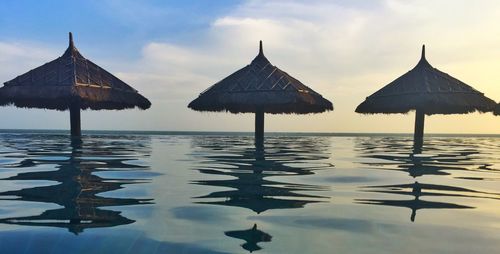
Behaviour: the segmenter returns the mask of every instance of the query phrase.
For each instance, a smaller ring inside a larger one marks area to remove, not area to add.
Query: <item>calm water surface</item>
[[[0,136],[0,253],[260,253],[497,253],[500,248],[500,137],[428,137],[422,154],[413,155],[410,136],[325,136],[275,135],[267,138],[264,152],[254,150],[252,135],[199,135],[87,134],[80,141],[72,141],[62,133],[31,134],[2,132]]]

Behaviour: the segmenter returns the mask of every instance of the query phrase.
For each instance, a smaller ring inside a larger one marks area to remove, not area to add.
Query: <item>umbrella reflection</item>
[[[245,243],[241,245],[244,249],[250,252],[257,251],[263,249],[258,245],[256,245],[260,242],[270,242],[272,238],[272,236],[258,229],[257,228],[257,224],[254,224],[254,225],[251,229],[235,231],[229,231],[225,232],[225,235],[235,238],[240,239],[245,241]]]
[[[357,151],[361,153],[361,157],[370,160],[361,162],[364,165],[376,169],[406,171],[410,176],[415,177],[426,175],[450,175],[452,171],[500,171],[499,169],[491,168],[491,164],[485,163],[485,159],[481,157],[480,150],[474,143],[465,143],[460,145],[447,139],[429,140],[426,146],[426,154],[416,154],[406,152],[411,145],[408,140],[401,138],[371,138],[367,139],[357,139],[356,146]],[[454,143],[453,147],[446,146],[450,143]]]
[[[44,143],[35,141],[26,143],[27,152],[23,153],[26,157],[18,163],[4,166],[21,170],[33,170],[34,165],[56,166],[54,171],[30,171],[20,173],[0,180],[5,181],[45,180],[58,182],[57,184],[48,186],[40,186],[2,192],[0,194],[0,199],[7,200],[52,203],[62,206],[62,208],[47,210],[37,215],[17,217],[0,218],[1,223],[31,226],[44,226],[64,228],[75,234],[82,233],[85,229],[117,226],[133,223],[134,220],[124,217],[120,211],[102,209],[104,207],[111,206],[116,207],[152,203],[152,199],[123,198],[103,197],[100,193],[121,189],[130,184],[147,182],[149,179],[133,179],[105,178],[98,176],[97,172],[112,171],[121,171],[148,170],[150,166],[135,165],[130,162],[148,154],[149,154],[148,140],[142,139],[127,141],[113,140],[108,137],[103,139],[95,138],[89,138],[82,141],[74,140],[69,147],[61,140]],[[23,145],[7,142],[7,146],[12,146],[22,150]],[[64,152],[68,150],[72,151],[70,153]]]
[[[360,199],[356,200],[357,203],[389,206],[404,207],[411,209],[410,221],[414,222],[416,215],[418,209],[456,209],[473,208],[475,207],[443,202],[437,202],[421,200],[420,197],[424,195],[431,196],[439,196],[458,197],[462,196],[469,197],[473,197],[466,195],[456,193],[474,193],[475,191],[459,188],[441,185],[421,184],[417,182],[411,184],[401,185],[369,186],[364,188],[369,188],[368,192],[377,192],[381,193],[405,195],[415,197],[411,200],[388,200],[366,199]],[[436,191],[447,191],[452,193],[440,193]]]
[[[259,214],[267,210],[273,209],[300,208],[307,204],[325,201],[328,197],[303,193],[306,192],[327,190],[326,186],[313,185],[267,180],[266,177],[311,175],[316,170],[332,168],[332,165],[321,161],[329,158],[328,147],[325,142],[311,144],[314,140],[305,138],[297,140],[298,144],[292,147],[279,144],[273,144],[271,139],[266,150],[256,150],[251,144],[234,142],[217,142],[214,138],[209,141],[205,140],[196,139],[194,145],[199,148],[199,152],[205,159],[199,170],[202,174],[221,176],[225,178],[221,180],[200,180],[192,182],[201,185],[230,188],[230,190],[213,192],[203,196],[196,197],[196,199],[217,199],[213,201],[196,201],[199,203],[232,206],[247,208]]]
[[[451,148],[445,145],[447,139],[431,141],[426,145],[426,150],[430,154],[424,155],[406,154],[400,151],[407,151],[404,146],[409,146],[408,142],[402,138],[373,138],[358,140],[357,149],[367,161],[360,162],[366,166],[376,169],[405,171],[414,178],[426,175],[451,175],[450,171],[496,171],[490,168],[491,164],[485,164],[483,158],[478,158],[480,154],[478,148],[472,144],[455,145]],[[414,222],[418,209],[459,209],[476,208],[472,206],[447,202],[429,201],[423,200],[421,196],[428,196],[445,199],[461,197],[466,198],[477,198],[500,199],[500,194],[483,192],[454,186],[420,183],[416,181],[411,184],[406,184],[371,186],[362,187],[363,191],[372,193],[393,194],[411,196],[412,199],[395,200],[377,199],[356,199],[356,203],[365,204],[404,207],[411,209],[410,221]]]
[[[256,150],[251,139],[242,137],[238,138],[203,137],[198,139],[193,139],[196,155],[202,157],[202,163],[196,169],[203,174],[210,177],[219,176],[223,179],[193,181],[194,184],[217,187],[224,187],[229,189],[210,193],[206,195],[195,197],[197,203],[238,207],[249,209],[258,214],[274,209],[284,209],[301,208],[308,204],[328,201],[329,197],[313,194],[321,191],[328,190],[327,186],[308,184],[303,184],[295,182],[285,182],[284,178],[293,181],[293,177],[313,174],[318,170],[325,170],[333,168],[333,165],[325,161],[330,157],[328,140],[313,137],[277,138],[268,138],[265,150],[261,148]],[[271,235],[258,229],[256,224],[251,229],[238,231],[226,231],[225,235],[247,241],[241,246],[250,252],[260,250],[258,242],[271,241]],[[269,177],[277,177],[281,180],[270,180]]]

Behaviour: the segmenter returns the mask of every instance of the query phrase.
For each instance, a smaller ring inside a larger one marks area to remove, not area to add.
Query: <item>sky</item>
[[[496,102],[500,100],[500,1],[492,0],[428,0],[375,0],[371,1],[351,0],[317,0],[277,1],[261,0],[239,1],[228,0],[170,1],[97,0],[75,1],[2,0],[0,7],[0,81],[5,82],[62,55],[68,44],[68,32],[73,32],[76,47],[86,57],[132,86],[153,103],[149,110],[82,111],[82,129],[106,130],[223,131],[254,131],[254,114],[203,113],[190,110],[186,106],[205,89],[246,65],[257,55],[259,39],[263,41],[265,54],[272,64],[285,71],[333,102],[335,110],[327,113],[303,115],[266,115],[266,131],[317,132],[361,132],[412,133],[414,126],[414,114],[393,114],[361,115],[354,112],[356,106],[368,96],[414,67],[419,60],[422,43],[426,45],[426,58],[435,67],[474,87]],[[10,106],[0,108],[0,129],[69,129],[69,113],[42,109],[20,109]],[[464,115],[435,115],[426,118],[425,133],[487,133],[500,134],[500,118],[489,114],[473,113]]]

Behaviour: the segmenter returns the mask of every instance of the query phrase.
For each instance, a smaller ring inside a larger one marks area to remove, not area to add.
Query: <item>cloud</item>
[[[498,71],[500,32],[497,26],[500,15],[500,2],[486,0],[473,2],[449,0],[437,1],[321,1],[276,1],[250,0],[213,19],[203,31],[197,30],[188,36],[163,40],[156,38],[143,45],[138,59],[120,63],[109,59],[91,58],[97,63],[106,62],[106,68],[136,88],[153,102],[153,107],[145,113],[141,112],[129,114],[145,124],[138,123],[129,128],[169,130],[250,130],[253,116],[246,114],[241,115],[223,114],[203,114],[191,111],[186,107],[188,103],[209,86],[248,64],[257,55],[259,39],[264,41],[264,52],[271,62],[334,102],[335,113],[306,116],[271,116],[266,119],[266,130],[294,131],[395,132],[410,132],[412,128],[412,118],[407,116],[362,116],[354,113],[354,108],[367,96],[412,68],[419,61],[421,44],[427,44],[427,57],[434,66],[473,86],[495,100],[500,100],[500,75]],[[498,133],[498,129],[489,124],[476,124],[498,121],[494,116],[473,114],[466,116],[433,116],[427,132],[483,132]],[[41,59],[54,59],[43,48],[32,56],[26,53],[27,47],[0,43],[0,62],[4,63],[18,59],[20,65],[0,72],[0,78],[25,69]],[[165,14],[161,9],[153,13],[153,20]],[[462,123],[460,129],[453,128],[450,122]],[[98,121],[91,126],[101,126],[106,122]],[[146,6],[139,10],[147,10],[152,6]],[[113,128],[112,122],[105,125]]]
[[[496,29],[496,23],[490,21],[500,13],[494,8],[487,8],[492,2],[481,2],[484,8],[469,8],[446,1],[435,3],[427,3],[420,1],[378,1],[377,8],[361,8],[357,5],[351,6],[330,1],[292,1],[248,1],[231,12],[215,20],[206,32],[195,38],[196,43],[187,46],[158,42],[150,43],[144,47],[142,63],[153,63],[164,66],[164,71],[172,70],[172,75],[183,73],[192,73],[195,80],[193,88],[201,87],[198,82],[218,77],[213,73],[219,71],[225,75],[250,62],[257,50],[257,43],[260,39],[264,40],[265,52],[273,63],[314,83],[314,87],[328,91],[335,91],[332,80],[349,80],[364,75],[369,77],[384,74],[397,73],[402,74],[418,61],[421,43],[427,43],[430,53],[439,52],[441,54],[429,54],[431,58],[441,56],[445,64],[455,61],[467,61],[480,58],[484,61],[494,58],[489,51],[476,49],[463,50],[471,45],[490,46],[487,50],[500,42],[499,34],[493,34],[482,31]],[[453,16],[457,14],[463,14],[458,20]],[[356,86],[367,87],[361,84]]]
[[[303,1],[248,1],[212,22],[206,32],[195,36],[193,40],[185,45],[157,41],[144,46],[141,62],[156,66],[163,66],[164,90],[175,91],[172,96],[187,103],[212,84],[249,63],[257,53],[257,42],[263,39],[265,53],[272,63],[285,70],[328,98],[332,99],[336,107],[335,118],[314,116],[321,127],[315,128],[301,122],[303,117],[272,116],[268,126],[273,130],[283,130],[282,126],[294,126],[295,130],[354,131],[370,131],[359,125],[360,121],[371,122],[372,131],[411,131],[412,121],[405,117],[379,117],[371,119],[354,114],[354,109],[365,97],[410,69],[417,63],[420,56],[420,48],[423,43],[427,44],[428,58],[435,66],[469,83],[487,95],[499,100],[500,88],[492,83],[491,79],[500,81],[500,77],[491,66],[500,55],[495,46],[500,43],[500,34],[495,32],[500,9],[497,2],[489,1],[480,1],[472,6],[468,2],[442,1],[435,3],[420,1],[380,1],[364,6],[362,2]],[[472,121],[493,121],[494,117],[471,115],[455,118],[465,122],[462,129],[453,131],[474,132],[478,129]],[[439,123],[428,129],[443,132],[449,131],[449,117],[433,117]],[[492,128],[484,128],[484,132],[499,132]],[[396,127],[392,130],[385,130],[388,123]],[[162,98],[170,98],[164,92]]]
[[[0,41],[0,67],[0,79],[4,82],[14,78],[18,75],[20,75],[27,71],[53,59],[54,59],[54,50],[44,45],[40,45],[32,43],[22,42],[14,42]],[[24,72],[20,72],[20,70],[24,70]]]

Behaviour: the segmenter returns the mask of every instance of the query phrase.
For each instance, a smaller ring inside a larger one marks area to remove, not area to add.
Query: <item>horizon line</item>
[[[254,131],[214,131],[192,130],[181,131],[175,130],[122,130],[104,129],[100,130],[96,129],[88,129],[81,132],[91,134],[99,132],[109,134],[116,133],[139,134],[171,135],[203,135],[208,134],[219,135],[223,134],[238,135],[254,135]],[[323,132],[305,131],[307,132],[299,131],[270,131],[265,133],[265,134],[273,136],[281,134],[296,135],[296,136],[305,135],[344,136],[358,136],[371,135],[382,136],[386,135],[395,136],[413,136],[413,132]],[[30,132],[37,133],[49,132],[52,133],[58,132],[65,133],[70,133],[70,131],[66,129],[26,129],[22,128],[12,129],[7,128],[5,129],[0,128],[0,133]],[[444,136],[448,137],[453,136],[473,136],[496,137],[500,137],[500,133],[441,133],[425,133],[426,136]]]

